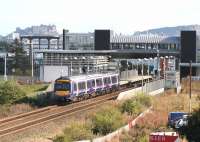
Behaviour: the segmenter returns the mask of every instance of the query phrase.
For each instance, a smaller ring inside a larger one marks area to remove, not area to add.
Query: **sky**
[[[70,32],[92,32],[96,29],[110,29],[117,33],[131,34],[136,31],[141,31],[154,28],[175,26],[182,25],[200,24],[200,0],[0,0],[1,5],[0,8],[0,35],[6,35],[14,31],[15,31],[16,27],[24,28],[29,27],[33,25],[48,24],[46,25],[52,24],[56,25],[59,32],[61,32],[63,28],[65,29],[69,29]]]

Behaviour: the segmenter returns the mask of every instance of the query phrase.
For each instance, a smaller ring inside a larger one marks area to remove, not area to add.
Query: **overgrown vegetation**
[[[50,105],[54,103],[56,103],[55,102],[51,96],[53,95],[49,94],[36,94],[37,92],[44,91],[47,87],[47,85],[38,84],[28,85],[21,85],[16,81],[0,81],[0,118],[9,116],[21,113],[30,111],[38,107],[41,107]]]
[[[126,124],[130,118],[132,119],[146,108],[152,105],[152,101],[151,97],[148,96],[143,94],[137,94],[133,99],[125,101],[121,103],[116,103],[103,106],[103,107],[90,115],[88,117],[89,124],[87,128],[87,129],[82,130],[83,127],[76,128],[79,126],[73,124],[73,128],[71,124],[69,125],[71,126],[64,130],[64,135],[60,136],[55,137],[55,142],[61,142],[76,141],[82,139],[86,139],[89,134],[90,138],[102,135],[105,135],[114,131]],[[76,133],[75,131],[72,135],[72,132],[76,130]],[[71,132],[69,132],[70,130],[71,128]],[[79,125],[79,122],[75,122],[78,123]],[[131,138],[131,137],[132,136],[128,137]]]
[[[136,95],[133,99],[127,100],[122,103],[121,108],[122,113],[126,112],[126,113],[130,114],[128,115],[136,116],[144,110],[144,108],[150,107],[152,102],[151,97],[142,93],[140,93]]]
[[[33,94],[36,92],[45,91],[47,89],[48,85],[49,84],[31,84],[27,85],[21,85],[21,87],[25,92],[27,96],[35,95]]]
[[[65,128],[64,133],[64,134],[60,136],[56,136],[54,140],[54,142],[70,142],[75,140],[78,141],[78,140],[91,139],[93,136],[92,131],[90,129],[90,124],[87,122],[71,122],[73,123],[69,123],[71,124]]]
[[[110,106],[111,107],[106,107],[96,113],[92,116],[92,130],[94,134],[106,135],[107,134],[115,130],[120,127],[124,124],[123,119],[123,117],[121,113],[117,108]]]
[[[122,113],[125,113],[126,112],[130,115],[134,116],[138,115],[141,111],[141,106],[139,102],[131,100],[128,100],[126,101],[122,104],[121,109]]]
[[[168,117],[168,113],[172,111],[177,111],[188,112],[189,108],[189,106],[188,102],[189,96],[184,94],[177,95],[173,92],[172,91],[168,91],[163,95],[157,96],[152,99],[152,104],[153,108],[151,112],[151,113],[146,114],[144,118],[138,120],[136,125],[128,132],[123,133],[120,137],[120,141],[125,141],[130,142],[134,141],[141,142],[148,142],[149,140],[149,135],[151,132],[164,131],[174,131],[166,126],[168,121],[167,119]],[[147,102],[145,101],[140,101],[143,102]],[[149,103],[145,103],[143,104],[147,104]],[[141,99],[144,100],[146,99]],[[191,133],[192,135],[192,130]]]
[[[1,105],[8,104],[12,104],[18,101],[26,96],[25,92],[22,89],[16,82],[12,81],[7,81],[3,82],[0,82],[0,103]]]

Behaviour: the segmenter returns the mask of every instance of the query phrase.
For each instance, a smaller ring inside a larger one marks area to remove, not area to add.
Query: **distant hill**
[[[141,31],[139,31],[134,33],[134,35],[138,35],[149,34],[158,35],[163,36],[161,35],[168,36],[180,36],[180,31],[185,30],[196,30],[198,35],[200,35],[200,25],[188,25],[184,26],[180,26],[172,27],[167,27],[152,29],[144,31],[139,32]]]
[[[12,39],[19,38],[19,36],[24,35],[39,36],[37,35],[43,36],[47,35],[54,36],[58,36],[59,34],[57,30],[55,25],[40,25],[38,26],[33,26],[22,29],[19,27],[17,27],[15,31],[11,33],[4,37],[1,37],[0,35],[0,40],[9,41],[7,42],[11,42],[14,40]]]
[[[22,29],[18,27],[17,27],[15,32],[13,33],[19,33],[21,35],[58,35],[58,32],[55,25],[40,25],[38,26],[34,26],[28,27],[24,29]]]

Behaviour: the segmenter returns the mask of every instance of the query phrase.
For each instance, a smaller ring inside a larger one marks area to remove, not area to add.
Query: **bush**
[[[112,106],[108,107],[106,107],[96,113],[92,116],[92,130],[94,134],[106,135],[107,134],[111,132],[112,132],[117,129],[123,125],[123,117],[119,110],[116,108]]]
[[[54,140],[52,141],[55,142],[66,142],[67,141],[64,136],[56,136]]]
[[[137,101],[133,100],[127,100],[122,104],[121,109],[122,113],[126,112],[130,115],[138,115],[141,111],[141,106]]]
[[[146,107],[150,107],[152,103],[152,100],[150,96],[148,95],[146,95],[142,93],[141,94],[137,94],[135,98],[136,102],[137,101],[142,105]]]
[[[78,122],[79,123],[72,122],[69,126],[65,128],[64,133],[65,134],[61,136],[57,136],[54,140],[54,142],[68,142],[81,140],[86,139],[91,139],[93,136],[90,128],[91,128],[89,124],[88,123]]]
[[[7,81],[5,82],[0,82],[0,104],[12,104],[21,99],[25,97],[25,93],[16,82],[12,81]]]

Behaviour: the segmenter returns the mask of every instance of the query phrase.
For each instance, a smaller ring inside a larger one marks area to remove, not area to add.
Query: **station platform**
[[[143,80],[147,79],[151,79],[153,77],[151,76],[142,76],[144,77],[140,76],[133,76],[135,77],[130,77],[127,79],[120,80],[119,84],[122,85],[127,84],[129,82],[134,82],[141,81],[143,78]]]

